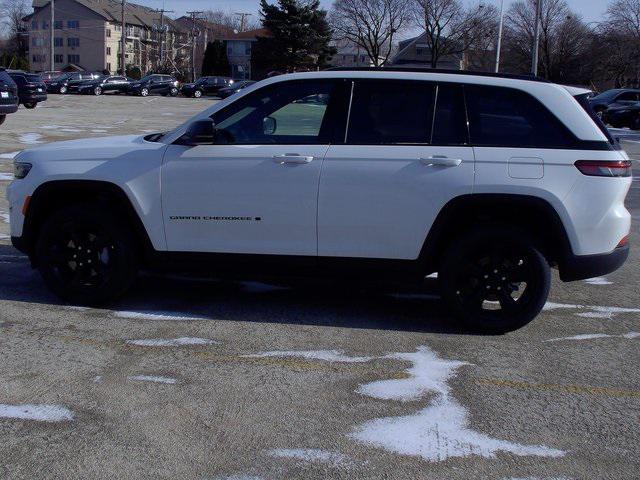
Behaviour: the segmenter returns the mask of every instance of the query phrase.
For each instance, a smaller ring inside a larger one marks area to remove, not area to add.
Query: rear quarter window
[[[534,97],[523,91],[509,88],[473,85],[466,85],[465,90],[469,121],[470,140],[473,145],[482,146],[513,147],[562,148],[573,148],[576,142],[575,138],[562,122]]]

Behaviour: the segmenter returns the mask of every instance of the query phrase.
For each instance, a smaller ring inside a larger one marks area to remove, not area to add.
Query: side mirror
[[[274,135],[277,129],[277,122],[275,118],[271,117],[265,117],[263,120],[263,133],[266,135]]]
[[[214,122],[210,119],[206,119],[202,120],[197,120],[191,124],[181,140],[181,144],[193,146],[204,145],[210,145],[214,144],[215,134]]]

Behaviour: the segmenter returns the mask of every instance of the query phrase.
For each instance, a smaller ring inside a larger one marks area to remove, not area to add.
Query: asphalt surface
[[[47,289],[22,255],[0,239],[0,479],[90,478],[303,479],[338,478],[407,479],[634,479],[640,470],[640,328],[639,259],[640,184],[635,181],[627,201],[634,218],[631,256],[621,270],[591,282],[560,283],[555,274],[548,308],[526,328],[503,336],[474,336],[459,329],[430,289],[414,294],[376,294],[324,285],[287,288],[254,283],[215,282],[175,277],[142,276],[130,295],[109,310],[83,309],[61,304]],[[208,105],[211,100],[114,97],[53,97],[41,108],[12,115],[0,130],[0,154],[26,148],[25,141],[49,141],[93,135],[131,133],[167,129]],[[9,211],[4,197],[7,181],[0,180],[0,213]],[[0,173],[11,171],[10,160],[0,158]],[[9,231],[0,215],[0,235]]]

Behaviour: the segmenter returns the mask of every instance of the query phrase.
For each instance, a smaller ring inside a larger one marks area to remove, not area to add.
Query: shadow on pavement
[[[351,285],[307,281],[292,287],[283,287],[263,283],[226,281],[169,275],[142,274],[134,287],[123,299],[110,306],[110,310],[133,312],[170,312],[219,321],[267,322],[272,323],[442,333],[467,333],[447,314],[446,309],[436,294],[437,287],[434,279],[419,290],[399,292],[364,289]],[[32,269],[27,258],[10,246],[0,245],[0,300],[47,305],[65,305],[47,289],[36,270]]]

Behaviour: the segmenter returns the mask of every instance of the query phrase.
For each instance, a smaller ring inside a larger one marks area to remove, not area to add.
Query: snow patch
[[[0,172],[0,181],[12,181],[14,180],[14,176],[13,173],[6,173]]]
[[[332,362],[355,363],[361,363],[369,361],[376,357],[369,357],[365,356],[359,357],[353,357],[345,355],[343,351],[335,350],[318,350],[314,351],[273,351],[256,354],[244,355],[241,357],[253,358],[276,357],[297,357]]]
[[[0,234],[0,240],[9,239],[11,238],[9,236],[4,234]],[[7,263],[9,263],[8,261]]]
[[[168,384],[176,384],[177,380],[173,378],[169,377],[158,376],[142,375],[136,375],[138,376],[133,376],[127,377],[131,380],[135,381],[150,382]]]
[[[207,320],[198,316],[189,314],[165,311],[113,311],[114,315],[120,318],[129,319],[149,320],[162,321],[166,320],[175,321]]]
[[[156,347],[166,347],[194,345],[208,345],[219,344],[220,342],[208,339],[189,337],[179,337],[181,338],[169,339],[157,339],[135,340],[126,340],[128,344],[139,346]]]
[[[11,159],[15,158],[16,155],[20,153],[20,151],[18,151],[14,152],[4,153],[0,154],[0,159]]]
[[[75,133],[83,132],[85,130],[74,128],[62,128],[60,131],[64,132]]]
[[[584,280],[587,283],[593,285],[609,285],[614,283],[610,281],[605,277],[593,277],[595,278],[591,278]]]
[[[283,458],[299,460],[307,462],[312,462],[327,463],[336,466],[344,463],[347,461],[347,457],[339,453],[316,449],[273,449],[268,452],[270,456],[278,458]]]
[[[617,338],[632,339],[640,337],[640,332],[629,332],[629,333],[617,335],[599,333],[593,334],[582,334],[573,336],[565,337],[560,337],[547,340],[545,342],[570,341],[589,340],[593,339],[606,338]]]
[[[58,125],[45,125],[39,127],[40,129],[49,130],[57,130],[65,127]]]
[[[0,418],[7,418],[51,422],[68,421],[73,420],[75,414],[65,407],[57,405],[34,405],[30,404],[20,405],[14,405],[0,404]]]
[[[0,220],[1,218],[3,222],[7,224],[10,224],[10,216],[8,213],[0,211]]]
[[[584,318],[603,318],[612,319],[616,314],[623,313],[640,313],[640,308],[632,308],[608,306],[592,306],[573,304],[562,304],[550,302],[547,302],[543,308],[544,311],[561,309],[587,310],[574,314]]]
[[[520,456],[530,455],[550,457],[559,457],[564,455],[563,451],[542,446],[529,446],[494,438],[468,428],[468,411],[452,397],[448,381],[465,362],[441,359],[427,347],[423,346],[413,353],[397,353],[386,357],[412,362],[412,366],[406,371],[411,377],[401,380],[394,379],[374,382],[361,386],[357,391],[375,398],[405,401],[418,399],[427,393],[435,394],[429,405],[425,408],[411,415],[375,419],[358,426],[350,436],[364,443],[400,454],[420,457],[431,462],[442,461],[450,458],[477,455],[493,459],[498,451],[508,452]]]
[[[26,133],[19,135],[18,140],[21,143],[30,145],[42,143],[43,142],[39,140],[42,138],[42,135],[38,133]]]

